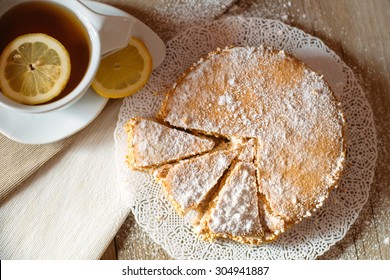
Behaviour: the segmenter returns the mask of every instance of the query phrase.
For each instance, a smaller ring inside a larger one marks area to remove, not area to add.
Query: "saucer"
[[[26,144],[46,144],[60,140],[72,135],[86,127],[89,124],[98,116],[109,100],[99,95],[90,87],[82,98],[73,105],[62,110],[39,114],[32,114],[15,112],[6,108],[0,107],[0,133],[15,141]],[[165,56],[165,44],[150,28],[134,17],[136,22],[134,29],[133,36],[142,40],[148,48],[151,54],[153,61],[153,69],[157,68],[162,62]],[[128,16],[125,12],[109,5],[93,1],[82,1],[86,6],[95,11],[105,15]]]

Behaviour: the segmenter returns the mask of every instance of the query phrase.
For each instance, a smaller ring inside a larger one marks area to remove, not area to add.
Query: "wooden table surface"
[[[367,98],[373,109],[378,141],[378,156],[376,172],[370,192],[370,196],[358,219],[343,240],[339,242],[318,259],[390,259],[390,115],[390,0],[329,0],[325,1],[315,0],[283,1],[259,0],[255,1],[239,0],[225,10],[224,14],[233,15],[256,16],[280,20],[286,23],[299,28],[321,39],[332,49],[353,69],[366,93]],[[139,228],[131,213],[102,257],[102,259],[169,259],[170,257]],[[152,22],[147,22],[153,30],[157,30],[158,26]],[[134,15],[143,20],[143,14]]]

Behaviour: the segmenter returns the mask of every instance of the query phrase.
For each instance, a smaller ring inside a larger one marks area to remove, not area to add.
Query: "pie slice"
[[[252,164],[242,162],[238,162],[230,172],[219,193],[214,200],[209,212],[204,215],[200,223],[200,229],[199,233],[207,240],[211,241],[219,237],[229,238],[242,243],[260,243],[264,234],[261,224],[259,215],[258,200],[255,170]]]
[[[124,128],[128,136],[129,155],[127,157],[128,164],[132,169],[139,170],[145,170],[171,162],[183,159],[188,157],[206,152],[214,148],[215,144],[213,140],[203,137],[199,137],[161,124],[155,121],[139,117],[135,117],[125,124]]]
[[[163,167],[155,173],[156,180],[162,184],[165,188],[166,192],[173,203],[178,213],[182,215],[186,214],[190,210],[194,210],[202,203],[217,184],[219,180],[232,163],[233,159],[237,157],[238,153],[237,149],[232,148],[227,150],[220,150],[191,158],[177,163],[168,167]]]

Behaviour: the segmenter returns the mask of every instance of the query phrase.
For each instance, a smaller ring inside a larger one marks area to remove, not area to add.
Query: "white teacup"
[[[40,105],[25,105],[12,100],[6,96],[0,91],[0,106],[13,110],[26,113],[42,113],[65,108],[73,104],[82,97],[90,86],[98,69],[102,56],[103,56],[127,46],[133,32],[134,19],[129,17],[109,16],[96,13],[85,6],[82,2],[75,0],[52,0],[48,1],[36,0],[6,0],[0,2],[0,19],[11,9],[23,3],[30,2],[46,2],[53,3],[67,9],[75,15],[87,32],[89,43],[89,62],[84,75],[80,82],[74,88],[71,92],[58,100],[48,103]]]

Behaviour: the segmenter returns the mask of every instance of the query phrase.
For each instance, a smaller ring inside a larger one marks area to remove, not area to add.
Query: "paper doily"
[[[116,161],[120,182],[128,192],[131,205],[136,220],[144,230],[174,258],[181,259],[312,259],[322,254],[343,237],[354,222],[368,198],[370,186],[373,179],[377,154],[376,133],[371,109],[351,69],[332,51],[321,40],[278,21],[258,18],[229,17],[224,19],[191,28],[180,34],[167,43],[167,55],[164,62],[152,75],[148,83],[139,93],[124,100],[119,115],[115,136]],[[323,207],[312,216],[286,232],[275,242],[258,246],[249,246],[227,241],[209,243],[202,241],[193,233],[190,225],[176,214],[171,204],[165,197],[161,188],[150,175],[140,172],[130,171],[123,160],[127,151],[126,137],[122,126],[133,116],[155,117],[165,93],[181,73],[210,51],[232,45],[245,46],[258,46],[262,44],[284,50],[299,58],[319,73],[323,74],[342,104],[348,126],[348,139],[347,164],[339,188],[333,191]]]

